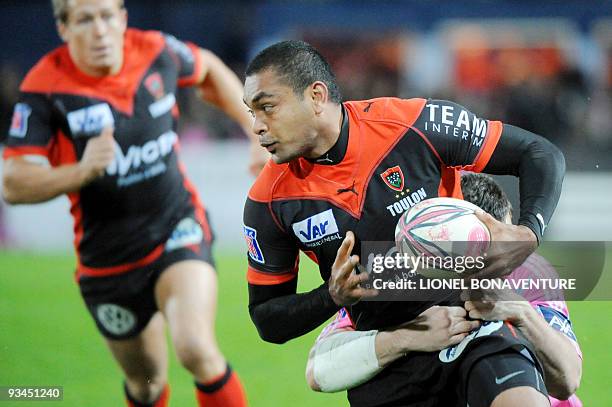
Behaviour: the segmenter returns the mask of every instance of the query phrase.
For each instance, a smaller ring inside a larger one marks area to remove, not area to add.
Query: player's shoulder
[[[130,44],[138,46],[143,47],[154,45],[158,45],[163,44],[165,40],[164,35],[161,31],[153,30],[142,30],[134,28],[127,28],[125,36],[125,41]]]
[[[125,35],[125,49],[130,52],[148,51],[152,48],[155,49],[161,49],[165,44],[165,34],[159,31],[153,30],[143,30],[132,28],[127,28]]]
[[[537,253],[532,253],[525,261],[520,267],[524,269],[524,273],[528,275],[528,277],[535,278],[557,278],[559,277],[557,272],[551,263],[545,258]]]
[[[304,182],[304,179],[311,173],[316,170],[315,164],[302,157],[299,157],[287,163],[277,164],[270,160],[263,168],[249,192],[248,198],[253,201],[264,203],[269,203],[275,200],[290,199],[294,199],[309,196],[321,196],[325,191],[317,187],[319,185],[309,182]]]
[[[371,121],[394,122],[410,126],[414,122],[421,112],[426,103],[426,99],[420,98],[403,99],[394,97],[382,97],[366,100],[345,102],[344,105],[354,118],[358,120]]]
[[[284,175],[288,173],[288,164],[277,164],[270,160],[269,160],[264,167],[256,179],[250,190],[248,195],[249,199],[258,202],[270,202],[273,198],[275,186],[280,182]]]

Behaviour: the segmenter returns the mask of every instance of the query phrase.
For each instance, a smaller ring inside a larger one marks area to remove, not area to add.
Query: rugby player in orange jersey
[[[178,155],[176,87],[196,86],[202,89],[204,97],[237,121],[249,135],[252,121],[241,100],[242,86],[236,75],[211,52],[158,31],[143,31],[127,28],[127,13],[122,0],[53,0],[53,9],[59,33],[65,44],[43,57],[23,81],[4,153],[3,194],[7,202],[14,204],[43,202],[67,193],[71,203],[78,260],[76,278],[86,305],[125,376],[125,391],[129,406],[166,406],[168,401],[166,326],[170,332],[178,360],[193,376],[200,406],[245,406],[246,398],[241,384],[217,346],[214,331],[217,294],[217,279],[211,253],[212,235],[205,210],[186,176]],[[252,169],[262,163],[261,147],[252,150]]]

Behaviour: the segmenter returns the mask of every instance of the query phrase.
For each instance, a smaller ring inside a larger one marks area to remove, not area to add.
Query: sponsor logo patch
[[[439,354],[439,359],[441,362],[448,363],[455,361],[463,352],[469,343],[473,340],[480,337],[487,336],[500,329],[503,325],[503,321],[484,321],[478,329],[474,330],[468,335],[458,344],[454,346],[441,350]]]
[[[326,211],[318,213],[292,225],[293,230],[295,234],[301,242],[306,244],[315,242],[327,237],[338,234],[338,228],[332,209],[328,209]]]
[[[203,238],[203,234],[201,226],[192,218],[184,218],[177,225],[166,243],[165,248],[166,251],[170,251],[175,249],[199,244]]]
[[[263,264],[265,263],[264,257],[257,240],[257,233],[255,229],[247,226],[244,226],[243,228],[245,236],[245,240],[247,244],[249,257],[256,262]]]
[[[110,106],[106,103],[101,103],[74,111],[68,113],[67,116],[68,123],[73,136],[83,135],[88,136],[98,135],[105,127],[114,127],[114,118]]]
[[[175,94],[170,93],[153,103],[149,105],[148,109],[152,117],[155,118],[159,117],[171,110],[174,106],[176,102]]]
[[[387,206],[386,208],[394,217],[400,215],[418,203],[427,198],[427,194],[424,188],[422,187],[418,189],[411,192],[407,189],[403,192],[397,195],[396,194],[396,198],[406,195],[406,196]]]
[[[458,138],[465,142],[470,143],[474,146],[480,148],[488,132],[488,121],[480,118],[468,111],[457,106],[442,103],[429,103],[425,105],[427,120],[424,124],[424,130],[442,135]]]
[[[99,304],[96,309],[96,315],[97,319],[106,330],[115,335],[122,335],[131,331],[136,324],[136,316],[131,311],[116,304]]]
[[[552,328],[562,333],[566,336],[572,340],[576,342],[577,339],[573,331],[571,323],[569,319],[564,315],[560,312],[548,306],[538,305],[538,309],[544,318]]]
[[[118,186],[127,186],[156,176],[166,171],[166,165],[162,159],[172,153],[174,145],[177,141],[178,137],[176,133],[171,131],[162,134],[156,139],[148,141],[141,146],[132,145],[128,147],[126,152],[124,153],[121,147],[115,142],[115,158],[106,169],[107,174],[111,176],[119,175]]]
[[[11,124],[9,131],[10,136],[18,138],[22,138],[26,135],[28,127],[28,120],[31,114],[32,110],[30,106],[25,103],[17,103],[14,108]]]

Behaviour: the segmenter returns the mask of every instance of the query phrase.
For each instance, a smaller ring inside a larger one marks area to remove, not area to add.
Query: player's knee
[[[566,376],[561,380],[557,380],[557,383],[554,383],[551,388],[548,388],[550,395],[556,398],[561,400],[565,400],[569,399],[572,395],[576,393],[580,384],[581,379],[579,374],[575,374],[572,376]]]
[[[508,389],[502,392],[495,398],[491,404],[491,407],[516,407],[517,405],[521,405],[533,407],[550,407],[550,401],[546,396],[534,388],[526,386],[521,386]]]
[[[175,349],[177,357],[183,367],[194,373],[213,370],[213,366],[222,365],[224,364],[223,358],[215,343],[203,340],[200,338],[195,339],[191,338],[182,338],[175,341]]]
[[[144,403],[152,403],[160,396],[167,382],[165,375],[161,375],[157,376],[148,376],[130,377],[126,378],[126,383],[128,391],[131,397]]]
[[[564,391],[565,389],[565,394],[561,394],[561,397],[564,397],[564,399],[567,399],[577,392],[578,389],[580,385],[581,380],[581,376],[580,373],[577,373],[567,379],[566,381]]]

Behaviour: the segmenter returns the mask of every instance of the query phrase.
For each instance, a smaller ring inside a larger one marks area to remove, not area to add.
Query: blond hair
[[[68,17],[68,13],[69,5],[70,0],[52,0],[53,13],[56,20],[63,23],[66,23]],[[118,0],[120,8],[124,8],[124,0]]]

